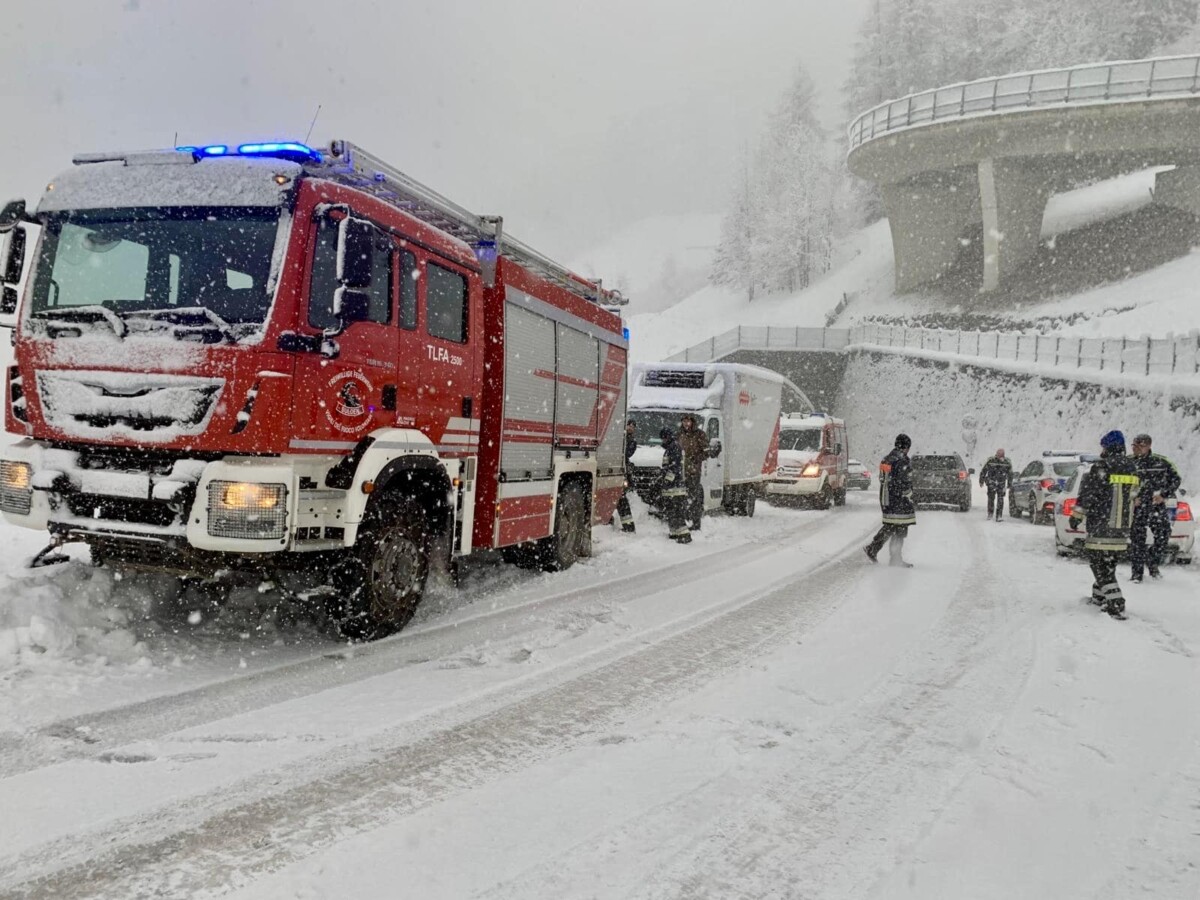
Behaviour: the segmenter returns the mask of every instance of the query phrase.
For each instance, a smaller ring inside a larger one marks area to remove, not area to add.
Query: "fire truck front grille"
[[[64,498],[66,503],[72,514],[79,517],[161,527],[169,527],[177,521],[177,515],[167,504],[157,501],[105,496],[85,493],[67,493]]]
[[[114,433],[132,434],[142,438],[168,440],[178,436],[196,434],[203,430],[223,386],[222,380],[187,376],[93,371],[56,371],[39,371],[37,381],[42,408],[48,424],[66,433],[80,437],[93,438]]]

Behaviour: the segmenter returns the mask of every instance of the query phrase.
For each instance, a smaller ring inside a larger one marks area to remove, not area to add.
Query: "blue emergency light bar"
[[[279,158],[295,162],[321,162],[320,152],[299,142],[260,142],[258,143],[245,143],[232,147],[222,144],[199,146],[185,146],[175,147],[176,151],[190,153],[197,158],[238,156]]]

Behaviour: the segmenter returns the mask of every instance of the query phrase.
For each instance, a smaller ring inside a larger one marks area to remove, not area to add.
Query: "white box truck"
[[[635,363],[629,377],[628,419],[635,424],[638,448],[629,463],[628,478],[640,497],[649,504],[656,503],[661,485],[661,428],[668,427],[678,433],[681,416],[690,412],[709,437],[712,456],[705,462],[702,475],[706,512],[721,508],[734,515],[753,516],[756,499],[763,494],[765,482],[776,470],[780,420],[782,414],[805,415],[812,411],[813,405],[801,390],[778,373],[757,366],[729,363],[661,363]]]

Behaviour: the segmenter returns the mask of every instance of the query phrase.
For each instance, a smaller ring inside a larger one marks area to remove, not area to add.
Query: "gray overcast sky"
[[[6,129],[0,152],[3,196],[33,196],[80,151],[168,146],[177,131],[181,144],[304,137],[318,103],[323,105],[311,142],[324,145],[333,136],[352,139],[475,211],[502,214],[510,231],[553,256],[576,256],[624,225],[652,214],[721,211],[743,149],[757,140],[765,113],[776,101],[800,62],[827,93],[829,124],[838,126],[837,107],[854,33],[868,0],[457,0],[388,2],[316,0],[9,0],[0,16],[5,59],[0,75]]]

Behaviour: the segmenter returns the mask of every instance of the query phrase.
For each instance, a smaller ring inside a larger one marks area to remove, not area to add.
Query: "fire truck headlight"
[[[287,510],[287,487],[283,484],[268,484],[222,481],[213,481],[208,484],[208,534],[215,537],[250,539],[276,539],[284,537],[286,532]]]
[[[821,473],[821,466],[815,463],[808,463],[803,469],[801,473],[802,477],[818,477]]]
[[[32,488],[32,467],[27,463],[4,460],[0,462],[0,509],[6,512],[21,514],[28,514],[31,508]]]

